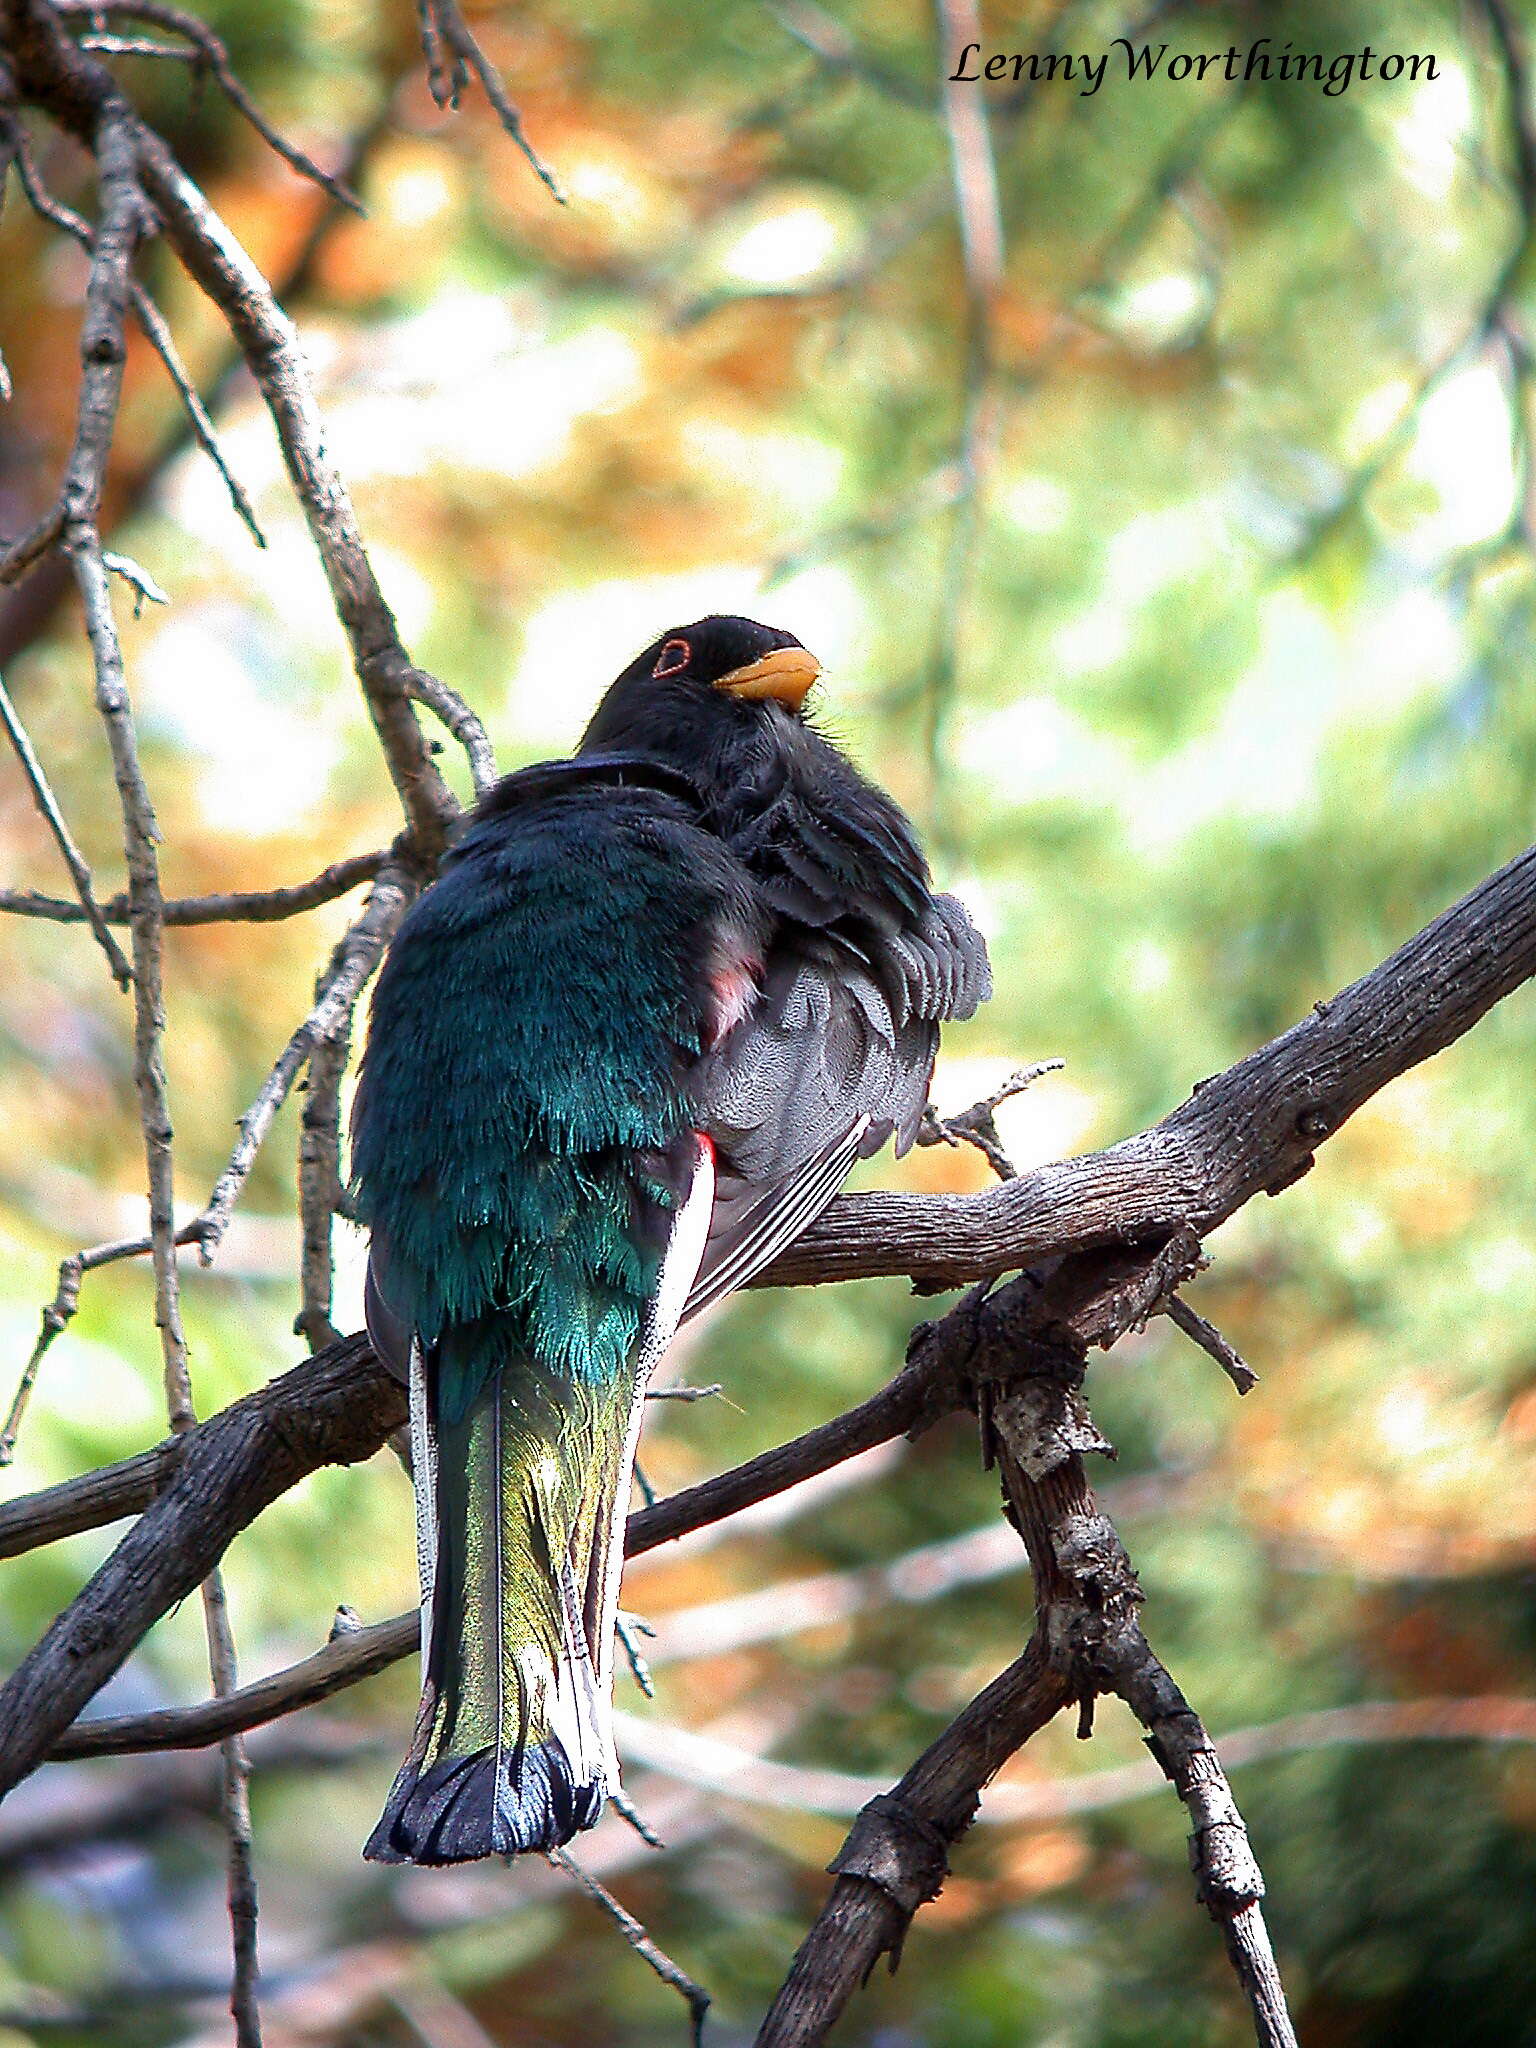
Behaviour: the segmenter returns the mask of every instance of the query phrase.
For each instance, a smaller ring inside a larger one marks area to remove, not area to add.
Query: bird
[[[646,1384],[681,1322],[758,1273],[828,1205],[857,1159],[913,1143],[926,1106],[941,1022],[969,1016],[992,990],[985,942],[959,901],[937,891],[910,821],[813,723],[805,704],[821,666],[792,632],[717,614],[665,633],[630,662],[603,695],[573,755],[513,772],[485,796],[393,939],[376,984],[351,1126],[351,1201],[370,1238],[365,1314],[374,1349],[409,1386],[422,1607],[423,1687],[413,1740],[364,1855],[431,1865],[559,1847],[596,1821],[620,1787],[610,1705],[625,1520]]]

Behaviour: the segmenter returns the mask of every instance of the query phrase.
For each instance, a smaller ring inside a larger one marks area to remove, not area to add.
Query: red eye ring
[[[672,638],[663,645],[652,672],[653,678],[661,679],[678,674],[686,669],[691,659],[691,648],[689,642],[682,638]]]

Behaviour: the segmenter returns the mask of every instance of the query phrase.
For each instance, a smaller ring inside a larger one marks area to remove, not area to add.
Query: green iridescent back
[[[656,1280],[676,1191],[668,1154],[690,1127],[681,1067],[699,1049],[709,992],[702,978],[714,928],[738,890],[721,854],[688,823],[679,805],[650,791],[580,786],[535,802],[514,799],[476,822],[398,934],[379,982],[353,1123],[352,1162],[357,1213],[373,1234],[375,1272],[391,1311],[438,1352],[438,1399],[444,1420],[462,1417],[489,1373],[514,1356],[593,1384],[620,1374]]]

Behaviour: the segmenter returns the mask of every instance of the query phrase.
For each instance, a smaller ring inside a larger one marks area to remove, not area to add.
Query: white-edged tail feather
[[[686,1196],[675,1213],[657,1282],[627,1366],[627,1388],[594,1389],[515,1362],[498,1368],[464,1413],[438,1421],[436,1363],[413,1344],[410,1365],[411,1422],[422,1596],[423,1692],[415,1739],[365,1853],[376,1860],[446,1863],[557,1845],[595,1822],[620,1781],[612,1725],[613,1664],[628,1501],[647,1385],[675,1332],[703,1254],[714,1198],[713,1148],[700,1138]]]

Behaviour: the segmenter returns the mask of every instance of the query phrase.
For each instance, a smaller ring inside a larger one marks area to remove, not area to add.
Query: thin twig
[[[63,530],[64,516],[61,507],[56,504],[22,535],[0,551],[0,586],[16,582],[25,571],[56,544]]]
[[[298,1172],[301,1231],[301,1306],[293,1327],[315,1352],[341,1335],[331,1320],[334,1281],[333,1220],[342,1200],[341,1159],[341,1088],[350,1055],[350,1017],[345,1017],[334,1032],[318,1040],[309,1060],[307,1089],[300,1121]]]
[[[493,748],[481,721],[459,694],[435,676],[413,668],[404,679],[405,694],[429,708],[465,750],[476,798],[484,796],[496,783],[498,775]]]
[[[1249,1393],[1259,1382],[1259,1375],[1249,1366],[1216,1326],[1198,1313],[1177,1293],[1168,1300],[1166,1312],[1175,1325],[1211,1356],[1229,1378],[1240,1396]]]
[[[0,219],[3,214],[9,171],[14,160],[22,132],[0,108]],[[0,352],[0,403],[9,402],[13,394],[12,380],[2,352]]]
[[[212,76],[233,106],[276,154],[300,175],[317,184],[335,200],[360,215],[366,213],[360,201],[344,182],[323,168],[273,126],[233,70],[226,45],[199,17],[163,0],[49,0],[59,14],[95,20],[119,16],[144,21],[186,37],[191,47],[187,54]]]
[[[548,1861],[560,1870],[616,1923],[631,1948],[661,1980],[679,1993],[686,2002],[690,2015],[694,2048],[701,2048],[704,2023],[711,2001],[710,1995],[657,1946],[642,1924],[565,1850],[557,1847],[546,1852]]]
[[[81,1284],[84,1274],[126,1258],[145,1255],[152,1250],[152,1239],[148,1235],[100,1244],[68,1255],[60,1263],[55,1297],[42,1309],[40,1331],[23,1371],[0,1435],[0,1467],[12,1463],[17,1438],[46,1353],[78,1310]],[[196,1242],[202,1225],[195,1222],[176,1233],[178,1246]]]
[[[89,924],[119,988],[126,990],[131,984],[133,970],[107,925],[107,918],[94,896],[91,871],[68,829],[48,780],[6,688],[0,677],[0,717],[44,819],[76,887],[78,902],[66,907]]]
[[[83,34],[79,39],[80,49],[99,55],[137,57],[167,61],[175,61],[201,66],[204,61],[200,51],[194,47],[164,43],[148,38],[108,34]]]
[[[391,856],[384,850],[337,861],[306,882],[260,891],[219,893],[165,901],[163,923],[168,927],[199,926],[222,922],[274,922],[325,904],[375,878]],[[0,911],[65,923],[86,921],[86,913],[80,904],[30,891],[0,890]],[[117,894],[98,907],[107,925],[129,923],[127,895]]]
[[[227,1901],[232,1936],[234,1967],[229,2001],[238,2048],[261,2048],[262,2038],[259,2005],[258,1901],[254,1867],[254,1847],[249,1791],[251,1768],[243,1736],[234,1733],[221,1744],[222,1774],[221,1814],[227,1841]],[[203,1583],[202,1591],[212,1684],[215,1697],[229,1696],[239,1688],[236,1653],[222,1573],[216,1570]]]
[[[339,942],[318,985],[315,1004],[289,1040],[239,1124],[240,1136],[203,1212],[199,1246],[203,1265],[211,1265],[263,1140],[298,1077],[318,1047],[348,1030],[355,1004],[418,888],[405,867],[391,861],[378,871],[363,912]]]
[[[471,70],[477,78],[500,123],[557,202],[565,205],[566,197],[554,175],[534,149],[525,132],[520,115],[498,73],[463,20],[456,0],[417,0],[430,88],[439,107],[457,109]],[[452,62],[445,64],[442,55],[446,48]]]
[[[210,415],[185,368],[168,324],[155,301],[137,280],[132,281],[132,304],[138,324],[163,364],[182,401],[193,436],[221,475],[234,509],[260,548],[267,543],[247,494],[232,473],[220,447]],[[16,153],[17,172],[28,200],[37,214],[70,235],[89,253],[93,247],[93,233],[84,218],[53,195],[44,183],[24,131],[18,138]]]
[[[980,1150],[1001,1181],[1016,1178],[1016,1171],[1002,1146],[995,1122],[995,1111],[1003,1103],[1019,1095],[1043,1075],[1064,1069],[1065,1061],[1053,1057],[1016,1070],[994,1093],[950,1118],[942,1118],[931,1103],[925,1109],[915,1142],[922,1147],[941,1143],[954,1147],[966,1142]]]

